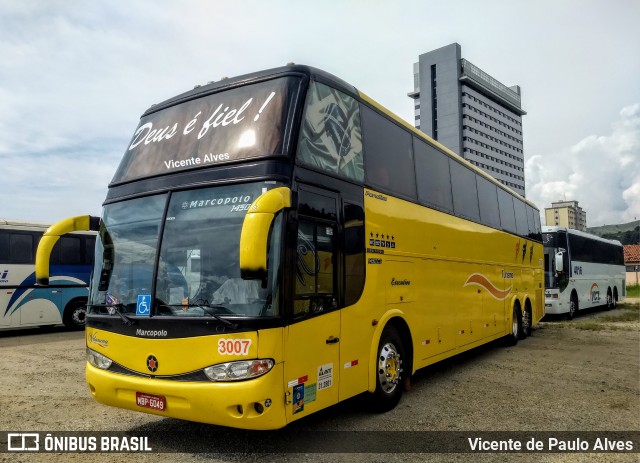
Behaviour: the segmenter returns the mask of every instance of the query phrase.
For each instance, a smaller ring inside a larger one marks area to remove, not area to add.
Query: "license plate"
[[[153,395],[139,392],[136,392],[136,401],[137,405],[141,407],[148,408],[160,411],[164,411],[166,408],[166,397],[162,396]]]

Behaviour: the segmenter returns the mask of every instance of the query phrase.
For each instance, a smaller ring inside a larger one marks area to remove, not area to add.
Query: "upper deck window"
[[[295,98],[300,79],[293,77],[286,77],[237,87],[207,95],[154,112],[142,118],[126,150],[125,155],[113,179],[113,184],[141,178],[206,167],[251,158],[283,154],[284,137],[291,100]]]
[[[364,181],[362,138],[360,123],[360,113],[357,101],[345,94],[328,86],[313,81],[309,88],[298,148],[298,159],[301,164],[312,167],[360,182]]]

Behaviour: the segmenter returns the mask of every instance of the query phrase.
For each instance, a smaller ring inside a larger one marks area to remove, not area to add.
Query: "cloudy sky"
[[[556,199],[575,199],[587,212],[588,226],[627,222],[640,217],[640,4],[637,0],[435,1],[324,0],[320,2],[221,0],[0,0],[0,217],[50,222],[69,216],[88,213],[99,216],[107,187],[141,115],[150,105],[209,81],[295,62],[322,68],[348,81],[408,121],[413,122],[413,102],[405,95],[413,89],[413,65],[420,54],[456,41],[462,46],[462,56],[507,85],[519,84],[523,92],[526,195],[542,209]]]

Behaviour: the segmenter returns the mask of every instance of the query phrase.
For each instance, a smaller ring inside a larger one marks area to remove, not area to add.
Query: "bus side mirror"
[[[246,279],[265,279],[267,274],[267,248],[270,228],[276,213],[291,206],[291,190],[286,187],[280,187],[268,191],[261,195],[251,204],[243,222],[240,239],[239,255],[241,278]]]
[[[555,254],[555,264],[556,272],[561,273],[564,271],[564,259],[565,253],[561,251]]]
[[[62,220],[54,224],[47,229],[39,242],[36,254],[35,267],[36,280],[37,284],[45,286],[49,284],[49,268],[50,256],[54,246],[58,240],[62,235],[76,231],[98,231],[100,224],[100,218],[87,215],[73,217]]]

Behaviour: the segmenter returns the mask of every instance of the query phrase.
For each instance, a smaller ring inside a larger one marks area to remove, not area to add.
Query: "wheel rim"
[[[73,323],[77,326],[83,326],[85,325],[85,321],[86,315],[85,309],[78,307],[73,311],[72,315],[72,319]]]
[[[607,297],[607,303],[606,303],[608,308],[611,308],[613,304],[613,300],[610,294],[608,294]]]
[[[391,343],[386,343],[381,350],[378,362],[378,378],[380,386],[385,393],[390,393],[394,391],[399,384],[402,371],[402,361],[399,353],[395,345]]]
[[[518,335],[518,319],[517,314],[515,311],[513,315],[512,326],[512,333],[514,337],[517,337]]]

